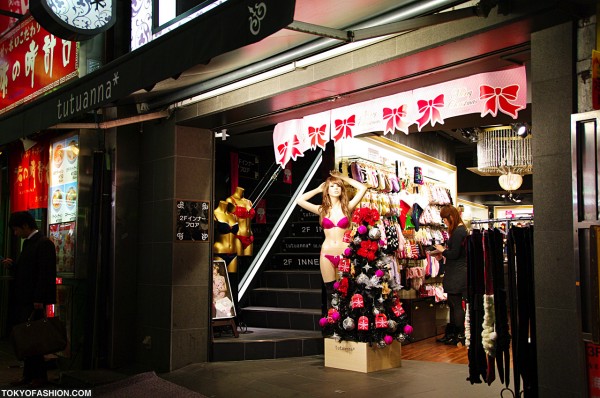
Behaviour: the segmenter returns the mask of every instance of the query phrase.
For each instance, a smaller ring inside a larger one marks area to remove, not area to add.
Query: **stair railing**
[[[307,187],[313,178],[322,161],[322,153],[319,153],[304,176],[301,182],[289,201],[266,240],[264,245],[260,249],[246,272],[239,283],[238,301],[242,299],[271,249],[277,238],[286,224],[296,205],[296,201],[299,196],[304,193]]]

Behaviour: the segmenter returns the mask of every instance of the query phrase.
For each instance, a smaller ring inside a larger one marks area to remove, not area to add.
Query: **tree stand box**
[[[325,366],[335,368],[360,372],[367,373],[401,366],[401,345],[397,340],[384,348],[371,347],[366,343],[347,341],[336,342],[333,338],[325,338]]]

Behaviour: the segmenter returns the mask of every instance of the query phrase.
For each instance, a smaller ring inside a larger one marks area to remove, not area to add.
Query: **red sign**
[[[78,76],[78,47],[77,43],[58,38],[44,30],[33,18],[29,17],[17,26],[0,40],[0,113],[8,111],[73,78]]]
[[[600,398],[600,345],[590,343],[586,341],[586,354],[588,373],[589,397],[596,398]]]
[[[11,191],[11,212],[20,211],[25,211],[30,209],[47,208],[48,204],[48,177],[49,143],[38,143],[26,152],[12,151],[9,160]]]

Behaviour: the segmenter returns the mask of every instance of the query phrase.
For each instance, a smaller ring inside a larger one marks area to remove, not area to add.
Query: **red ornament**
[[[397,301],[392,310],[397,317],[401,316],[405,312],[402,306],[401,302]]]
[[[376,328],[386,328],[388,327],[388,323],[387,316],[384,314],[380,314],[382,313],[375,315],[375,322]]]
[[[360,330],[364,331],[369,330],[369,321],[367,317],[365,316],[361,316],[358,320],[358,330]]]
[[[341,272],[346,272],[346,273],[350,272],[350,260],[346,258],[342,258],[338,266],[338,270]]]
[[[358,308],[364,308],[364,301],[362,295],[358,294],[354,294],[351,299],[351,306],[353,309]]]

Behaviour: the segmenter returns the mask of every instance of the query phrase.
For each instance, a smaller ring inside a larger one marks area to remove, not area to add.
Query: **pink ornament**
[[[358,233],[361,234],[365,234],[367,231],[367,227],[363,225],[360,225],[357,230]]]
[[[349,257],[352,255],[352,249],[349,247],[347,247],[344,251],[344,256]]]
[[[341,316],[339,312],[335,311],[331,313],[331,317],[335,323],[336,322],[340,319]]]
[[[339,290],[338,289],[340,285],[340,282],[339,281],[335,281],[333,286],[335,290]]]
[[[385,336],[384,337],[384,342],[388,345],[392,344],[392,343],[394,340],[392,336],[388,335],[387,335]]]
[[[413,330],[413,327],[410,325],[406,325],[404,328],[404,333],[408,335],[412,334]]]
[[[379,269],[375,272],[375,275],[380,278],[384,276],[384,271],[383,271]]]
[[[319,320],[319,324],[321,327],[325,327],[328,323],[328,319],[324,317]]]

